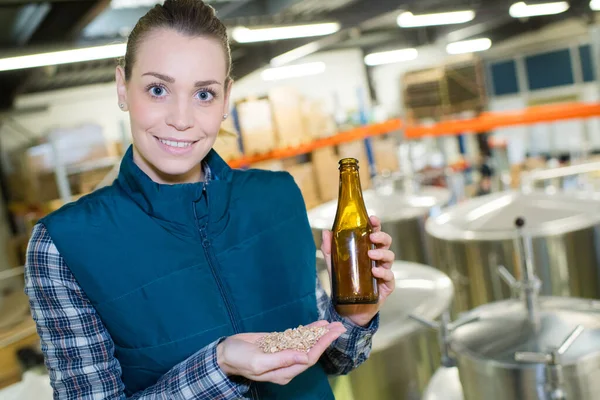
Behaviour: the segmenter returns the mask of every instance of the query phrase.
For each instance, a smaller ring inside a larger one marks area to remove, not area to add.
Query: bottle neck
[[[364,202],[358,168],[352,167],[345,167],[340,170],[340,180],[338,204],[337,214],[344,219],[352,214],[359,219],[368,218],[366,207]]]
[[[339,197],[344,198],[348,200],[362,200],[362,191],[358,169],[350,167],[351,168],[344,168],[340,170],[340,176]]]

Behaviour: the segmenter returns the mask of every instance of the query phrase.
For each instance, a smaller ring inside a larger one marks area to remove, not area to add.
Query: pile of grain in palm
[[[260,338],[257,342],[257,344],[262,351],[266,353],[274,353],[285,350],[293,350],[307,352],[317,343],[319,339],[327,333],[328,329],[324,327],[305,327],[301,325],[297,328],[289,329],[283,332],[278,332],[270,333]]]

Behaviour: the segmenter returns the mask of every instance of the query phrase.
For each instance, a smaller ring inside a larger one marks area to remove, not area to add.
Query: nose
[[[194,123],[193,112],[192,105],[187,101],[182,100],[174,103],[170,109],[166,121],[166,123],[174,128],[179,131],[184,131],[193,127]]]

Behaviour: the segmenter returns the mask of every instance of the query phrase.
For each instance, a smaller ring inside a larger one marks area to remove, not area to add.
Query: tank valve
[[[541,286],[540,281],[535,274],[532,237],[523,233],[523,229],[525,225],[525,220],[522,216],[515,220],[515,225],[518,231],[518,236],[514,242],[515,247],[518,251],[517,252],[519,260],[518,265],[520,265],[522,278],[518,285],[527,310],[530,322],[535,326],[539,326],[539,322],[538,297]]]
[[[547,353],[523,352],[517,352],[514,359],[519,362],[530,363],[545,364],[546,384],[546,391],[550,400],[576,400],[568,398],[563,388],[565,383],[561,362],[561,357],[571,346],[584,330],[583,325],[578,325],[566,338],[557,349],[552,349]]]
[[[463,325],[479,320],[479,316],[476,316],[462,320],[455,321],[454,323],[450,322],[450,315],[449,311],[445,311],[442,315],[439,322],[434,321],[411,314],[409,317],[425,326],[435,330],[438,332],[438,340],[440,348],[442,360],[441,364],[447,368],[456,367],[456,361],[450,354],[450,337],[453,331]]]

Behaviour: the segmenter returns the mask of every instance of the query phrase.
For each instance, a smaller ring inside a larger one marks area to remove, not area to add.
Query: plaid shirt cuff
[[[363,337],[370,340],[377,331],[379,327],[379,312],[375,316],[366,327],[361,326],[354,323],[354,322],[347,318],[340,316],[332,302],[330,302],[328,311],[329,317],[330,322],[341,322],[347,331],[340,337],[345,337],[349,339],[352,336],[358,336]]]
[[[236,379],[237,377],[230,378],[222,371],[217,362],[217,346],[226,338],[221,338],[203,349],[196,355],[194,363],[197,364],[192,368],[187,368],[188,374],[193,375],[185,377],[192,382],[197,382],[197,392],[193,393],[183,393],[185,398],[194,398],[208,396],[212,399],[226,400],[241,399],[247,399],[243,396],[250,390],[249,381],[244,379]],[[194,385],[182,385],[191,391]]]
[[[344,375],[359,367],[363,363],[367,360],[370,355],[372,347],[372,339],[379,327],[379,313],[373,318],[367,327],[362,327],[339,315],[331,301],[329,301],[325,313],[325,319],[331,322],[341,322],[346,330],[326,351],[320,361],[327,373],[331,375]]]

